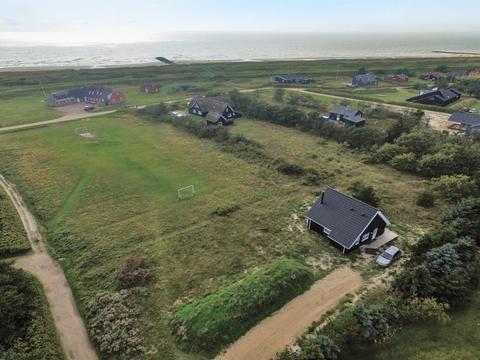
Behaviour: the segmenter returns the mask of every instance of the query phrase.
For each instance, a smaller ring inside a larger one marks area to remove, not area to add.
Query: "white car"
[[[179,111],[173,111],[169,112],[169,115],[176,117],[183,117],[184,115],[184,113]]]
[[[400,249],[394,246],[392,246],[388,248],[377,257],[376,262],[379,266],[383,267],[387,267],[391,265],[399,256],[401,252]]]

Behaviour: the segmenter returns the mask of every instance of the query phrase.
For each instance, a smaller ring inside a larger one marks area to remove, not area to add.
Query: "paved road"
[[[270,360],[279,352],[283,351],[287,345],[293,345],[298,337],[302,335],[315,320],[319,320],[324,313],[335,307],[346,294],[354,292],[360,288],[363,282],[360,274],[348,268],[342,268],[334,271],[314,284],[311,289],[294,299],[273,315],[261,322],[228,348],[225,353],[219,355],[215,360]]]
[[[51,258],[46,249],[36,221],[33,215],[28,209],[18,191],[0,174],[0,184],[5,190],[15,207],[22,221],[33,250],[31,254],[16,258],[14,266],[22,269],[34,275],[42,284],[59,337],[67,359],[72,360],[97,360],[98,358],[94,348],[89,340],[85,326],[76,306],[70,287],[61,267]]]

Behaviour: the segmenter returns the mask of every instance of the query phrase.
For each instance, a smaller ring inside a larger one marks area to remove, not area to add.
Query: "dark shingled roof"
[[[346,119],[352,122],[360,122],[364,121],[363,117],[362,116],[362,112],[359,110],[354,108],[342,106],[335,106],[331,111],[331,113],[336,114],[342,115]]]
[[[193,98],[189,105],[190,106],[197,102],[202,112],[216,112],[222,115],[227,107],[227,106],[234,107],[232,102],[229,98],[225,97],[218,96],[216,97],[197,97]]]
[[[325,190],[322,204],[322,196],[319,198],[307,214],[307,218],[332,231],[328,236],[329,237],[347,249],[351,248],[357,239],[378,213],[386,220],[386,218],[378,209],[359,200],[342,193],[332,188],[329,187]],[[389,224],[387,219],[387,226]]]
[[[480,125],[480,115],[476,114],[469,113],[463,112],[455,112],[457,113],[453,113],[449,119],[449,121],[454,122],[460,123],[466,125],[472,126],[476,126]]]
[[[448,88],[444,89],[437,89],[425,92],[420,95],[408,99],[405,101],[412,102],[421,102],[426,99],[434,97],[442,102],[446,103],[450,102],[454,99],[459,99],[462,94],[460,91],[454,88]]]
[[[50,96],[57,100],[60,100],[70,98],[77,98],[92,97],[99,98],[105,101],[107,101],[114,91],[114,89],[100,86],[82,86],[82,87],[59,91],[53,92]]]

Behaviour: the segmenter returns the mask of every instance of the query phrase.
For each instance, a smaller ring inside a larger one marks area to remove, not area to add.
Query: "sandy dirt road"
[[[0,127],[0,133],[5,132],[9,132],[28,129],[47,126],[55,124],[73,121],[89,118],[96,117],[113,113],[117,110],[111,110],[109,111],[99,112],[95,113],[91,113],[67,114],[56,119],[37,122],[33,123],[17,125],[6,127]]]
[[[359,273],[355,272],[349,268],[342,268],[334,271],[314,284],[311,289],[294,299],[270,317],[264,320],[233,344],[223,353],[217,356],[216,360],[269,360],[289,345],[293,345],[296,339],[306,331],[313,321],[320,319],[323,314],[336,306],[346,294],[354,292],[362,286],[362,279]]]
[[[62,269],[50,256],[45,248],[42,236],[38,228],[37,222],[14,187],[0,174],[0,184],[5,190],[18,212],[26,231],[33,250],[31,254],[16,258],[14,266],[22,269],[34,275],[42,284],[59,337],[67,359],[72,360],[98,360],[97,355],[88,337],[87,332],[77,308],[70,288]]]

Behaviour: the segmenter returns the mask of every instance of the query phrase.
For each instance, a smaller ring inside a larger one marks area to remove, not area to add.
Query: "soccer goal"
[[[95,133],[89,131],[87,127],[80,127],[75,129],[75,133],[78,137],[79,136],[87,138],[92,138],[96,137]]]
[[[195,195],[195,189],[194,185],[190,185],[190,186],[185,187],[177,190],[177,194],[178,200],[183,200],[193,198]]]

